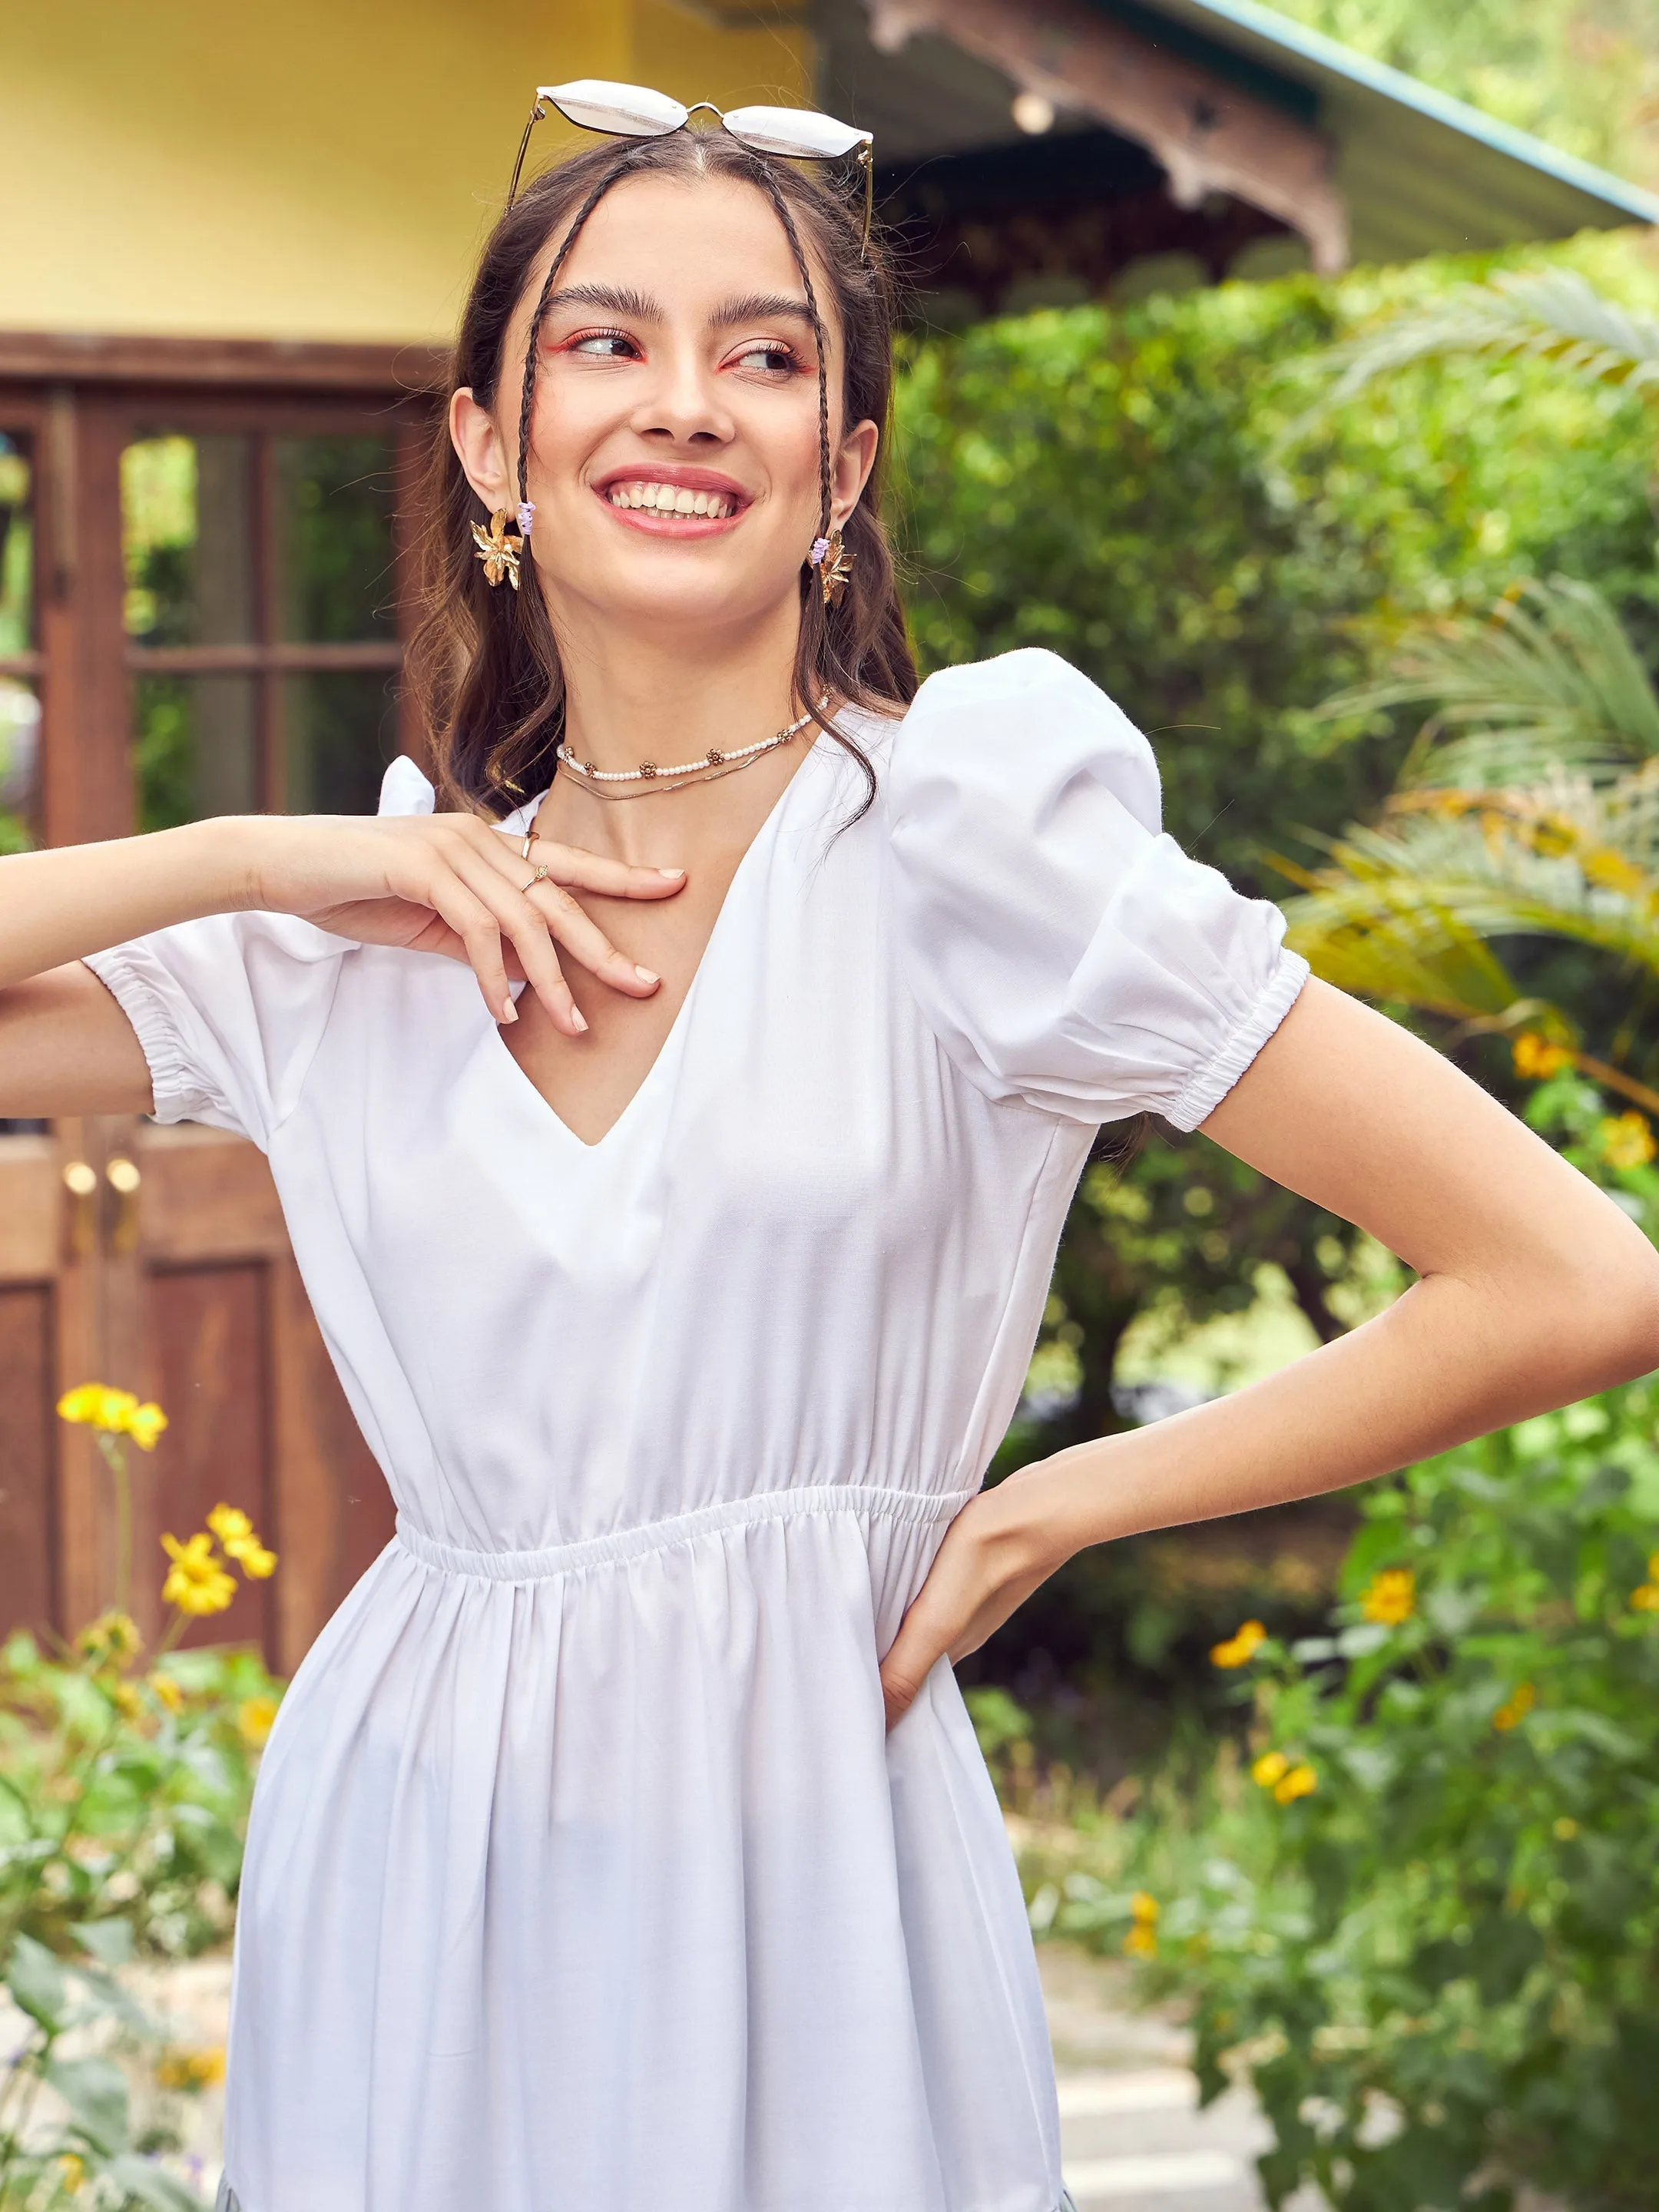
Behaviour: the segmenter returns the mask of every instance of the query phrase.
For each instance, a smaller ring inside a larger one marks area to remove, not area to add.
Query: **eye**
[[[638,357],[639,349],[636,341],[628,334],[617,330],[580,333],[564,342],[562,350],[587,357],[620,360]]]
[[[739,368],[756,369],[769,376],[781,377],[792,374],[801,365],[793,348],[783,341],[758,341],[743,347],[732,359],[732,365]]]

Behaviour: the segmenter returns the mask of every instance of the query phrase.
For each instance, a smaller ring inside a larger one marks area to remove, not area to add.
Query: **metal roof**
[[[1249,0],[1086,0],[1090,11],[1321,131],[1334,143],[1336,179],[1347,209],[1353,261],[1392,264],[1431,252],[1476,250],[1566,236],[1582,228],[1659,222],[1659,198]],[[818,43],[820,95],[825,106],[875,131],[878,156],[885,169],[1016,148],[1023,138],[1009,112],[1018,78],[950,44],[948,12],[896,52],[878,52],[870,40],[866,0],[814,0],[809,16]],[[1101,133],[1099,118],[1060,112],[1054,131]],[[1103,166],[1103,195],[1112,190]]]
[[[1098,12],[1127,20],[1131,15],[1155,38],[1157,18],[1200,46],[1217,48],[1315,98],[1317,121],[1338,144],[1338,179],[1348,204],[1355,260],[1394,263],[1431,252],[1474,250],[1569,235],[1582,228],[1659,222],[1659,198],[1314,31],[1253,0],[1151,0],[1131,9],[1113,0],[1091,0]]]

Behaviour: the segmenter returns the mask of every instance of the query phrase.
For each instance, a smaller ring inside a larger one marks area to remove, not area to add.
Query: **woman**
[[[1278,917],[1162,839],[1150,749],[1105,696],[1042,653],[914,680],[878,510],[889,339],[883,279],[834,186],[717,132],[602,144],[532,185],[491,236],[466,313],[434,499],[438,594],[416,667],[431,713],[439,789],[395,763],[380,819],[229,819],[0,863],[0,1112],[193,1115],[266,1148],[319,1322],[399,1506],[399,1534],[319,1638],[284,1702],[261,1775],[240,1906],[223,2203],[271,2212],[1052,2212],[1061,2198],[1054,2094],[1030,1946],[1006,1840],[950,1667],[1083,1546],[1335,1488],[1646,1370],[1659,1358],[1659,1261],[1621,1213],[1443,1059],[1305,974]],[[1372,1231],[1419,1275],[1389,1312],[1264,1383],[978,1487],[1019,1393],[1069,1195],[1099,1124],[1155,1109]]]

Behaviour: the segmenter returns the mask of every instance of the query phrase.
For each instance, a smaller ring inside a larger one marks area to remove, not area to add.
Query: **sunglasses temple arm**
[[[546,113],[546,104],[538,98],[534,102],[522,135],[506,202],[506,209],[510,210],[517,198],[523,168],[533,129]]]

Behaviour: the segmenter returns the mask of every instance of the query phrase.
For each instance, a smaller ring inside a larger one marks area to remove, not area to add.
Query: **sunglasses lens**
[[[841,156],[870,140],[871,135],[813,111],[756,106],[729,112],[723,117],[726,129],[743,143],[758,150],[790,158],[828,159]]]
[[[688,119],[687,108],[668,96],[647,88],[600,80],[582,80],[542,89],[541,96],[550,100],[568,120],[584,128],[612,135],[646,137],[666,135],[683,127]]]

